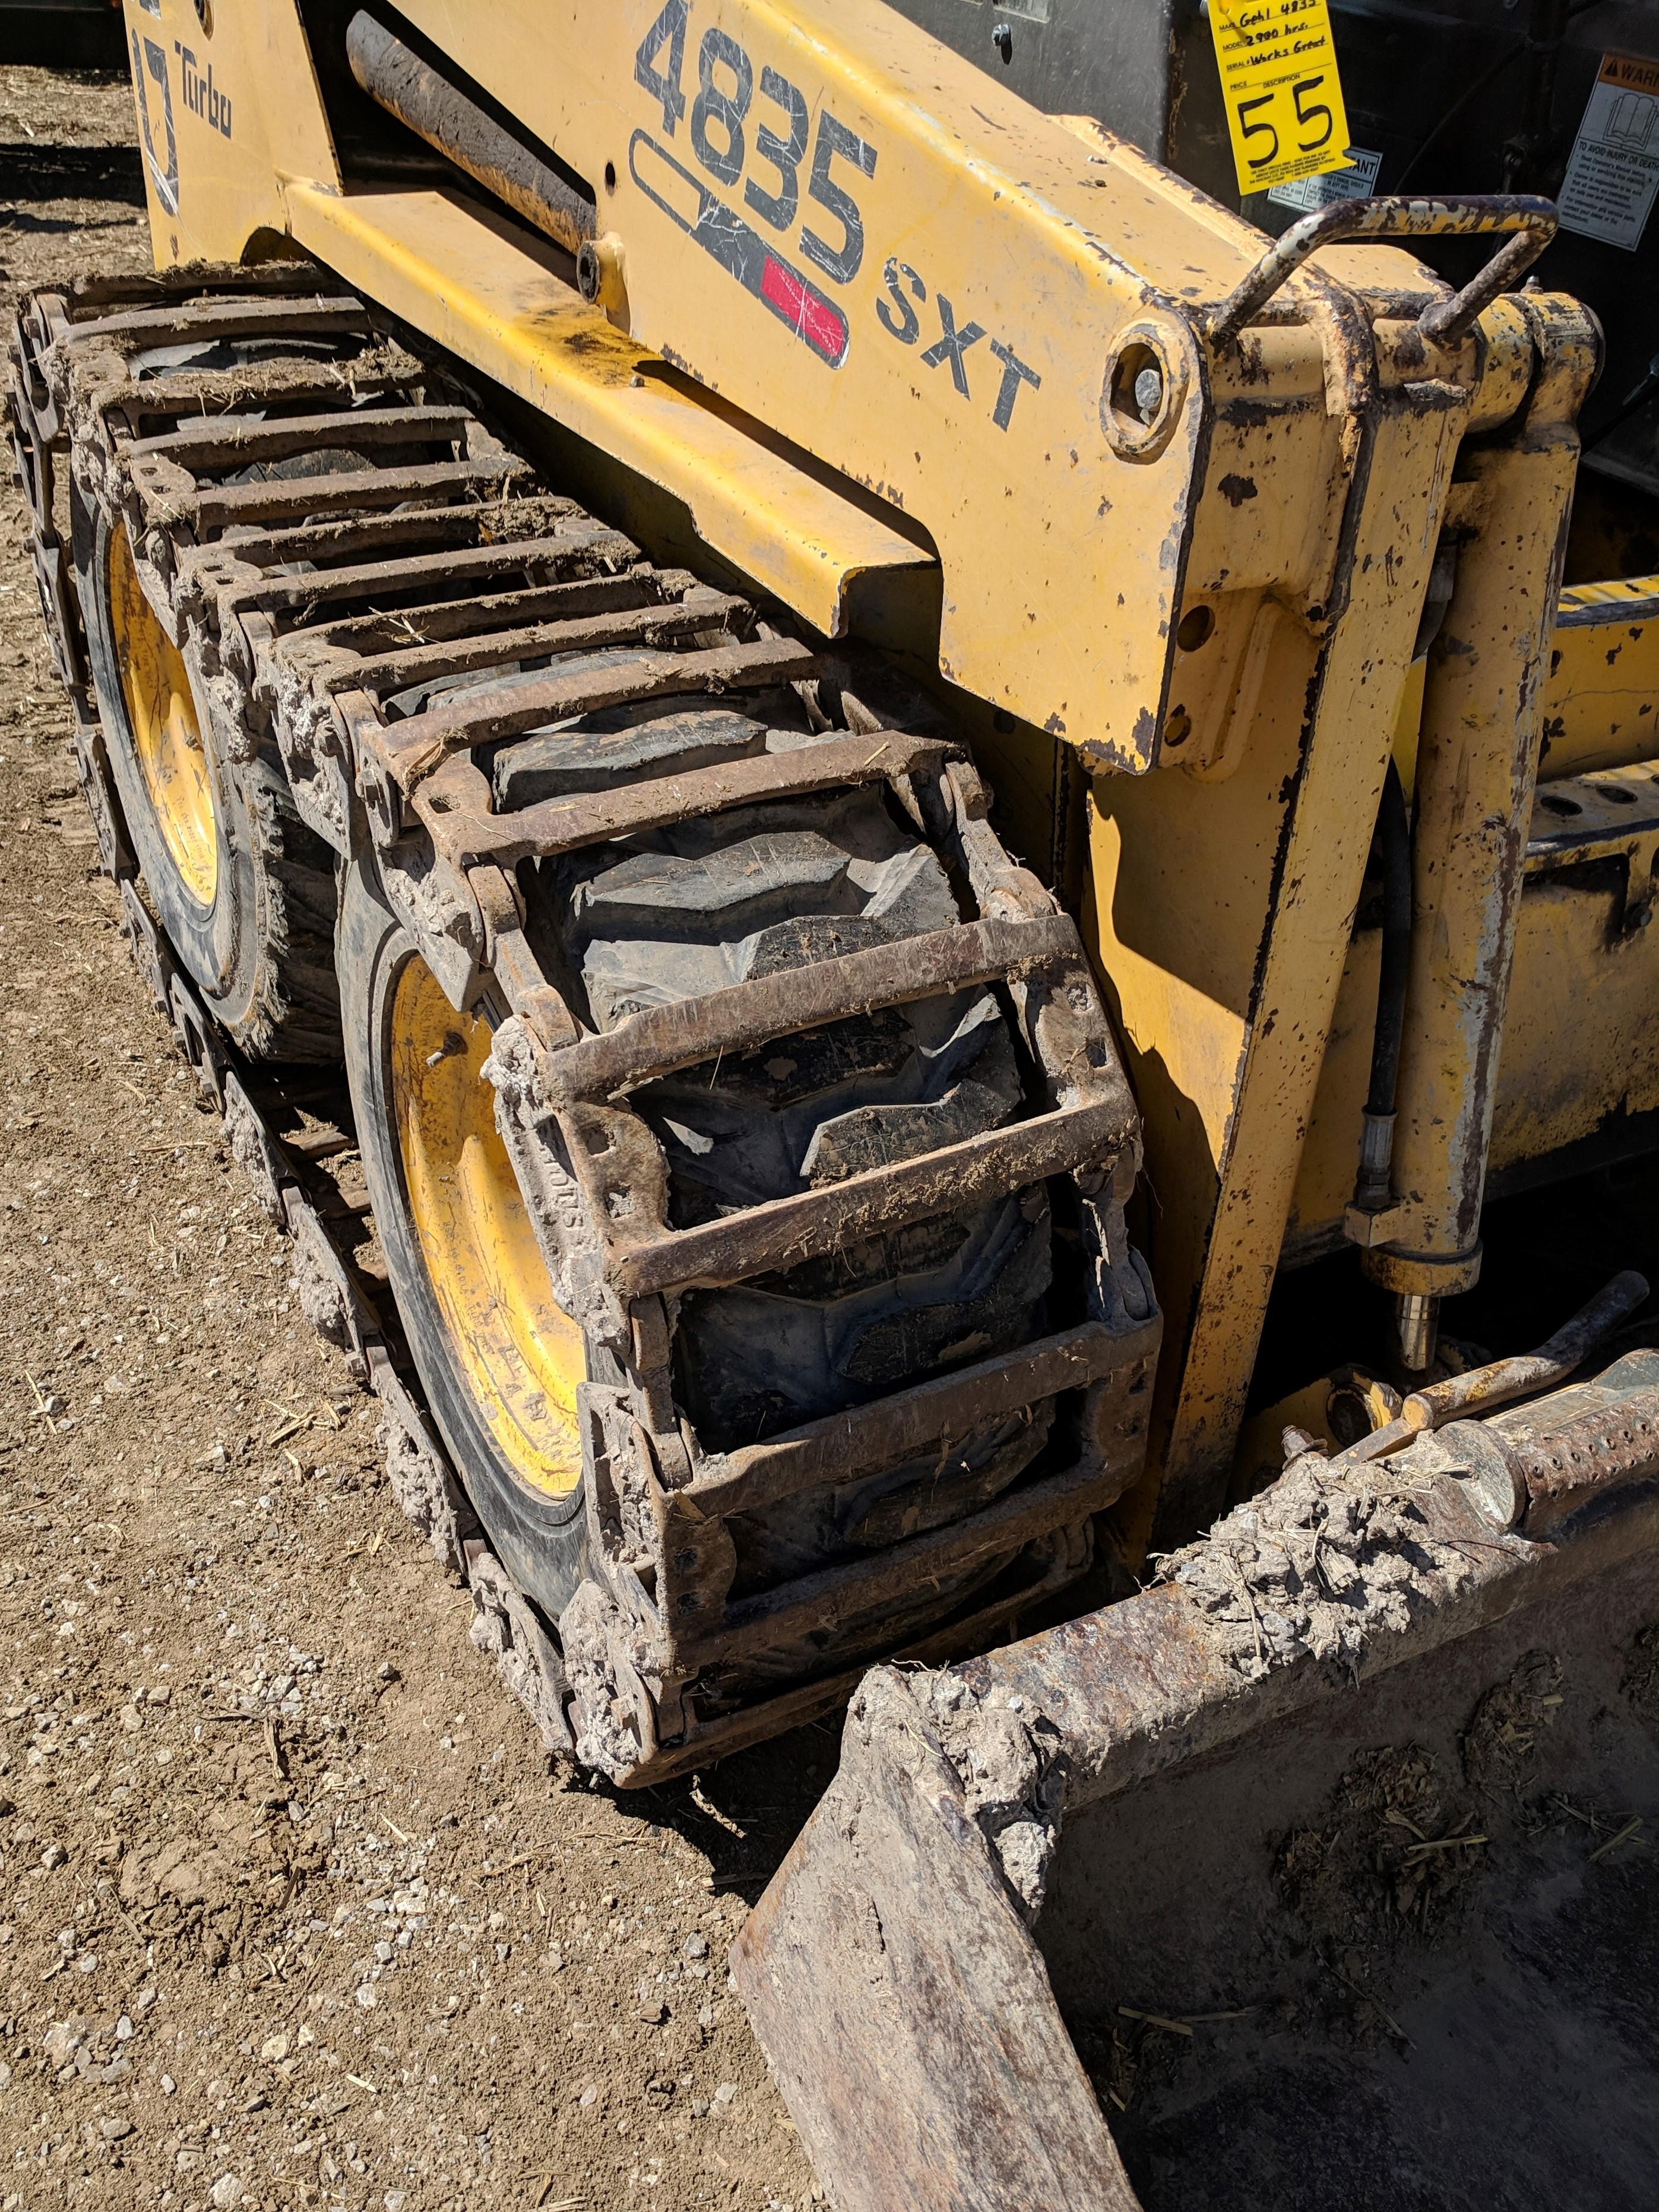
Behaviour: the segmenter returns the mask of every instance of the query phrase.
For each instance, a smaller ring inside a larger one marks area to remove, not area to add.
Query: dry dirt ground
[[[382,1478],[372,1406],[300,1317],[286,1249],[244,1187],[129,961],[80,800],[28,568],[21,498],[0,490],[0,2212],[67,2206],[478,2208],[801,2208],[819,2200],[725,1972],[727,1943],[836,1762],[835,1732],[823,1728],[675,1789],[628,1797],[561,1782],[466,1633],[470,1606],[399,1518]],[[0,68],[0,276],[6,294],[88,269],[148,266],[129,91],[116,79]]]

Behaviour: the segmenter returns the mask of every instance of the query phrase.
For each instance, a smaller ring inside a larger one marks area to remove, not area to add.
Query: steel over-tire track
[[[515,659],[528,649],[636,645],[647,673],[625,696],[643,699],[665,687],[659,647],[679,636],[691,649],[678,665],[718,698],[729,687],[790,678],[809,668],[811,656],[773,632],[755,641],[699,651],[710,633],[732,635],[750,611],[690,576],[649,569],[635,547],[542,489],[518,456],[501,447],[466,409],[406,404],[443,380],[373,328],[362,303],[322,294],[317,270],[210,272],[215,291],[231,299],[204,304],[168,293],[167,280],[94,280],[80,288],[81,320],[73,327],[80,358],[97,357],[89,395],[71,385],[69,408],[60,407],[29,360],[28,301],[15,350],[12,407],[21,477],[33,521],[33,558],[58,674],[70,696],[78,774],[97,831],[104,867],[120,887],[125,932],[159,1010],[222,1117],[231,1152],[251,1176],[270,1219],[293,1239],[301,1307],[381,1407],[381,1437],[394,1496],[439,1559],[469,1583],[474,1604],[472,1642],[494,1656],[507,1686],[527,1706],[550,1753],[574,1749],[566,1704],[571,1689],[561,1653],[537,1607],[515,1586],[482,1528],[415,1385],[392,1313],[352,1261],[358,1224],[370,1224],[368,1208],[340,1193],[342,1164],[349,1163],[355,1143],[343,1083],[321,1108],[343,1132],[318,1147],[285,1133],[299,1120],[293,1077],[248,1056],[219,1024],[140,888],[80,638],[76,580],[52,491],[67,431],[97,447],[112,413],[126,415],[125,450],[91,455],[96,497],[119,511],[109,485],[124,481],[131,512],[134,481],[142,479],[143,515],[163,528],[138,538],[149,547],[152,595],[170,602],[172,623],[182,631],[192,592],[198,601],[237,579],[228,596],[268,635],[273,608],[301,606],[324,611],[326,639],[300,630],[290,658],[301,688],[322,702],[368,672],[383,689],[486,665],[511,647]],[[1007,862],[985,823],[971,769],[949,764],[959,748],[902,736],[897,729],[878,775],[906,775],[912,758],[951,777],[951,800],[1013,908],[1004,922],[979,926],[1009,938],[1006,957],[968,965],[1012,981],[1032,964],[1015,952],[1015,941],[1036,946],[1065,988],[1060,995],[1084,1006],[1082,1025],[1062,1011],[1055,1051],[1039,1050],[1051,1083],[1051,1105],[1065,1104],[1052,1127],[1038,1117],[1034,1133],[1048,1128],[1040,1177],[1062,1171],[1083,1155],[1066,1152],[1068,1118],[1084,1127],[1095,1157],[1104,1156],[1095,1138],[1133,1113],[1068,927],[1033,881]],[[279,465],[302,447],[325,446],[331,419],[348,422],[356,434],[365,430],[362,416],[282,417],[216,430],[205,412],[215,402],[226,413],[253,397],[261,385],[257,368],[165,369],[144,391],[163,411],[189,402],[204,412],[157,438],[131,435],[144,411],[125,365],[134,346],[266,329],[272,342],[302,334],[323,351],[307,369],[302,357],[281,363],[281,398],[290,404],[338,394],[340,375],[326,359],[329,343],[354,331],[366,342],[351,369],[353,406],[363,388],[388,403],[368,418],[366,434],[353,439],[386,450],[366,471],[360,465],[294,480]],[[1145,1416],[1138,1407],[1096,1417],[1095,1474],[1083,1463],[872,1561],[871,1593],[903,1586],[912,1554],[917,1574],[944,1573],[1006,1536],[1014,1543],[1061,1532],[1117,1492],[1137,1464]],[[499,733],[463,703],[459,726],[447,730],[400,787],[394,762],[399,737],[441,720],[429,709],[398,723],[373,718],[358,750],[362,789],[373,815],[376,800],[407,810],[412,803],[442,856],[447,836],[503,841],[531,813],[480,816],[465,757],[445,764],[450,750]],[[1141,1391],[1157,1348],[1156,1309],[1136,1327],[1132,1311],[1111,1330],[1095,1321],[986,1364],[976,1385],[986,1409],[1025,1401],[1040,1382],[1088,1387],[1092,1403],[1120,1369],[1127,1389]],[[638,1779],[658,1778],[706,1761],[842,1703],[863,1672],[864,1661],[762,1695],[683,1743],[651,1742]],[[467,596],[422,610],[437,642],[412,651],[386,649],[404,644],[372,616],[327,623],[326,605],[365,571],[351,569],[353,556],[402,552],[367,572],[404,586],[419,571],[429,571]],[[817,1423],[778,1441],[728,1455],[723,1480],[733,1498],[769,1480],[781,1497],[820,1461],[831,1475],[861,1424],[853,1415]],[[1012,1617],[1007,1598],[960,1611],[945,1630],[908,1640],[901,1656],[932,1660],[984,1645]],[[575,608],[584,578],[615,577],[623,562],[647,603],[633,614]],[[580,679],[559,677],[518,716],[519,727],[547,711],[573,714],[609,698],[599,679],[591,703]],[[261,481],[197,486],[182,464],[276,459],[280,471]],[[550,565],[531,571],[540,590],[501,593],[520,617],[541,619],[513,629],[489,595],[491,583],[548,548]],[[399,439],[443,442],[471,426],[480,450],[452,461],[408,465]],[[888,1407],[924,1427],[929,1397],[945,1400],[957,1385],[942,1379],[878,1402],[867,1419]],[[769,1634],[765,1604],[749,1600],[730,1612],[737,1641],[764,1644]],[[491,498],[531,483],[530,495],[499,536],[488,526]],[[836,988],[830,967],[845,970],[848,985],[879,956],[872,952],[798,971]],[[901,988],[903,939],[891,944],[892,983],[869,1003],[890,1005],[914,996]],[[243,719],[256,726],[258,675],[234,671]],[[835,1575],[829,1570],[797,1584],[805,1620]],[[1075,1539],[1069,1564],[1021,1594],[1024,1604],[1079,1569]],[[689,788],[732,775],[738,766],[696,769],[678,780]],[[356,732],[366,695],[347,690],[342,717]],[[193,530],[229,524],[240,534],[198,545]],[[809,1212],[836,1202],[835,1185],[822,1197],[790,1201]],[[777,761],[774,781],[781,793],[799,753]],[[927,1158],[911,1162],[911,1181],[927,1196]],[[750,982],[719,996],[764,998],[765,986]],[[1007,1135],[973,1140],[1015,1158]],[[317,565],[307,555],[343,553],[347,566]],[[832,740],[823,749],[825,769],[853,740]],[[568,844],[570,823],[532,851]],[[868,780],[879,744],[847,784]],[[445,822],[452,789],[461,795],[460,819]],[[577,800],[574,811],[602,813],[611,801]],[[739,1251],[738,1274],[755,1273],[758,1261]],[[704,1649],[718,1653],[720,1632],[712,1623]],[[714,1001],[684,1001],[694,1028],[700,1006]],[[744,771],[762,788],[761,760]]]

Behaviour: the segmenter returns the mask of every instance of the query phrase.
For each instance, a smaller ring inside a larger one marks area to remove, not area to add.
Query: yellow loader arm
[[[741,436],[836,471],[846,544],[823,520],[825,575],[814,583],[759,550],[775,539],[807,562],[787,477],[762,472],[746,530],[710,517],[711,539],[833,632],[842,575],[859,564],[860,512],[886,526],[886,565],[935,556],[942,575],[939,664],[951,681],[1024,720],[1078,741],[1097,766],[1139,770],[1158,760],[1176,632],[1193,582],[1227,601],[1223,627],[1249,629],[1239,602],[1272,585],[1313,606],[1328,598],[1334,517],[1325,497],[1335,425],[1286,420],[1270,441],[1238,409],[1307,395],[1330,346],[1315,333],[1288,334],[1268,370],[1215,338],[1217,311],[1261,260],[1260,236],[1121,143],[1036,113],[874,0],[831,7],[696,0],[404,10],[471,98],[492,102],[586,186],[602,315],[585,311],[557,246],[539,251],[450,191],[376,189],[373,151],[353,155],[351,109],[366,97],[292,3],[215,19],[210,40],[185,0],[131,12],[158,262],[238,259],[263,230],[284,233],[488,372],[696,506],[699,472],[669,428],[700,442],[736,408],[748,419],[718,459],[741,471]],[[1465,227],[1426,206],[1404,230]],[[400,80],[383,46],[369,58],[383,86]]]

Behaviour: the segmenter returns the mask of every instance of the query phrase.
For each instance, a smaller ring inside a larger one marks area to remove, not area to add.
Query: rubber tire
[[[676,1395],[708,1449],[730,1449],[936,1375],[926,1346],[989,1325],[987,1357],[1039,1334],[1049,1275],[1049,1232],[1017,1227],[1018,1199],[977,1205],[960,1224],[917,1224],[796,1269],[716,1291],[689,1290],[679,1304]],[[856,866],[870,871],[872,904],[896,885],[903,912],[886,909],[895,940],[954,921],[957,904],[941,857],[871,790],[851,790],[739,809],[576,855],[567,870],[563,957],[586,988],[588,1017],[602,1030],[659,989],[684,988],[684,963],[715,959],[702,988],[729,981],[724,963],[757,932],[779,939],[778,971],[859,945],[862,909],[848,913],[842,883]],[[632,1102],[661,1144],[670,1175],[671,1218],[678,1227],[795,1194],[812,1145],[868,1113],[910,1109],[930,1023],[985,1014],[966,1047],[939,1051],[955,1073],[922,1090],[931,1112],[949,1085],[988,1086],[970,1122],[958,1128],[886,1130],[880,1155],[906,1158],[1012,1120],[1022,1094],[1012,1038],[988,989],[943,994],[896,1012],[854,1016],[805,1038],[783,1035],[762,1049],[641,1085]],[[859,1065],[862,1039],[883,1063],[882,1032],[893,1032],[897,1066]],[[689,872],[708,904],[673,894],[680,872]],[[955,1236],[949,1255],[922,1256],[947,1225]],[[612,888],[632,876],[640,884],[606,911]],[[825,1065],[805,1080],[798,1069],[817,1053]],[[780,1061],[787,1079],[769,1097],[773,1069]],[[688,1147],[682,1133],[688,1123],[702,1141]],[[899,1355],[882,1359],[883,1337]]]
[[[104,512],[88,515],[77,494],[75,535],[77,580],[100,719],[132,848],[157,919],[207,1008],[243,1050],[258,1058],[337,1064],[341,1054],[337,994],[333,970],[334,855],[299,818],[275,743],[266,738],[246,763],[230,761],[198,686],[193,689],[212,787],[218,856],[214,898],[204,907],[179,872],[156,817],[129,725],[112,631],[107,585],[112,522]]]
[[[586,1573],[587,1530],[583,1486],[558,1502],[526,1488],[504,1463],[455,1359],[410,1212],[400,1146],[391,1103],[391,1021],[397,981],[416,947],[386,902],[372,855],[366,854],[344,870],[339,903],[337,960],[347,1074],[372,1210],[409,1346],[430,1408],[455,1469],[511,1582],[556,1620]]]

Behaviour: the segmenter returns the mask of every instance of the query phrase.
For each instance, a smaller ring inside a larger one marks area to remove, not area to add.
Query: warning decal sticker
[[[1316,212],[1338,201],[1369,198],[1375,191],[1382,158],[1380,152],[1352,147],[1346,149],[1346,167],[1294,182],[1273,186],[1268,193],[1269,201],[1307,213]]]
[[[1606,54],[1583,116],[1558,199],[1562,228],[1630,250],[1637,248],[1659,186],[1659,63],[1618,54]]]

